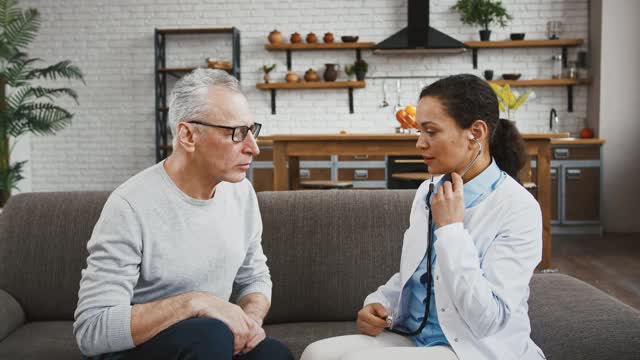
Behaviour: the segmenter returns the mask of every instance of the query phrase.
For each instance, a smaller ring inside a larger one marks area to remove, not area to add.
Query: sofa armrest
[[[25,322],[25,314],[20,304],[8,293],[0,288],[0,342]]]

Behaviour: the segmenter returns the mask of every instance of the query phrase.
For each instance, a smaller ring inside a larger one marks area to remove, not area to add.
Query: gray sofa
[[[310,342],[327,337],[356,332],[354,320],[365,296],[389,278],[398,268],[403,233],[407,225],[413,190],[356,191],[301,191],[258,194],[264,224],[263,245],[269,260],[274,285],[272,309],[266,321],[265,332],[287,344],[297,357]],[[0,216],[0,359],[77,359],[81,356],[72,333],[72,319],[76,303],[81,269],[85,266],[86,244],[108,194],[104,192],[34,193],[13,196]],[[530,312],[533,338],[550,359],[640,359],[640,313],[585,283],[565,275],[555,274],[536,274],[531,284]]]

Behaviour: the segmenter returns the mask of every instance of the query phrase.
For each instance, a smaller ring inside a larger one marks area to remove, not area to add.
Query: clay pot
[[[336,68],[338,64],[325,64],[326,68],[323,77],[325,81],[335,81],[337,78],[338,73]]]
[[[282,43],[283,39],[282,35],[278,30],[274,30],[269,33],[268,40],[271,44],[278,44]]]
[[[265,73],[263,77],[263,79],[265,83],[269,83],[270,79],[271,79],[269,74],[267,73]]]
[[[300,80],[299,76],[294,72],[288,72],[285,77],[285,80],[290,83],[299,82]]]
[[[291,35],[290,40],[291,43],[300,43],[302,40],[301,35],[298,33],[296,32]]]
[[[333,43],[334,41],[334,36],[331,32],[327,32],[326,34],[325,32],[323,39],[324,43]]]
[[[308,35],[307,33],[306,42],[311,44],[312,43],[316,43],[317,41],[317,37],[315,33],[311,32]]]
[[[315,82],[320,80],[320,78],[317,72],[314,70],[310,68],[310,69],[306,71],[304,76],[304,80],[308,82]]]

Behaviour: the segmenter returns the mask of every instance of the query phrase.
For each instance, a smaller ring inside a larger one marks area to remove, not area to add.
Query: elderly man
[[[285,345],[266,337],[261,324],[269,308],[272,284],[261,245],[262,222],[255,192],[245,176],[253,157],[259,153],[256,141],[261,125],[253,122],[246,99],[241,93],[237,80],[223,71],[199,69],[186,76],[176,84],[171,96],[169,121],[174,137],[174,151],[166,160],[139,173],[117,188],[106,202],[88,245],[87,268],[82,271],[78,304],[75,314],[74,333],[83,355],[102,359],[293,359]],[[232,291],[236,294],[237,304],[230,302]]]

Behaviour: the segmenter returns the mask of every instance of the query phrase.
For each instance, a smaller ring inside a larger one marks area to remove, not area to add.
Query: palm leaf
[[[36,58],[29,59],[18,56],[22,53],[19,53],[10,60],[10,64],[4,71],[2,75],[6,80],[9,85],[14,88],[21,87],[28,83],[25,81],[28,80],[28,75],[31,70],[29,66],[30,64],[40,60]]]
[[[13,189],[18,190],[17,183],[25,178],[22,175],[24,165],[28,162],[26,161],[20,161],[22,162],[17,162],[5,168],[0,167],[0,189],[7,190]]]
[[[44,98],[43,97],[53,101],[55,97],[56,98],[62,96],[68,96],[72,98],[75,102],[75,103],[79,105],[77,93],[73,89],[69,88],[51,88],[37,87],[29,88],[30,92],[35,96],[36,99]]]
[[[18,15],[8,24],[4,28],[4,40],[8,46],[18,49],[27,47],[35,38],[39,29],[40,25],[39,12],[35,9],[27,9],[25,12]]]
[[[6,98],[7,111],[10,118],[20,112],[20,110],[26,101],[32,96],[30,88],[26,87],[22,87],[14,91],[10,96]]]
[[[17,51],[13,48],[7,45],[2,38],[1,34],[0,36],[0,60],[1,60],[6,63],[6,59],[8,59],[12,57]],[[1,67],[4,68],[4,66]]]
[[[22,114],[27,122],[27,126],[30,131],[38,135],[54,134],[55,132],[63,129],[70,124],[73,115],[65,109],[56,105],[49,103],[34,103],[24,107],[28,110]]]
[[[21,14],[21,9],[17,7],[17,0],[2,0],[0,3],[0,27],[5,28],[17,17]]]
[[[40,68],[31,70],[27,75],[27,79],[38,79],[40,78],[56,80],[57,78],[72,79],[82,80],[84,84],[83,74],[80,69],[76,66],[71,64],[71,60],[66,60],[44,68]]]

